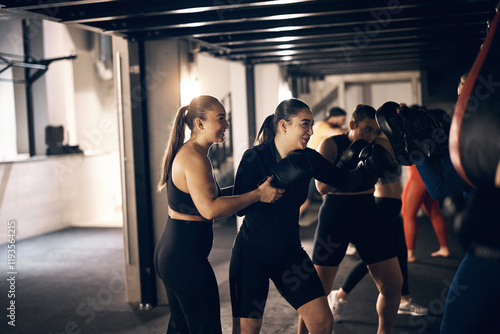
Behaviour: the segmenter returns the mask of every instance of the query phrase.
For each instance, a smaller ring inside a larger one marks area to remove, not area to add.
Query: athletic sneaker
[[[409,314],[415,316],[424,316],[428,314],[428,309],[419,305],[416,303],[411,300],[413,299],[409,299],[409,301],[405,303],[400,303],[398,311],[398,314]]]
[[[334,318],[334,322],[341,322],[342,320],[342,310],[347,302],[346,300],[342,299],[338,299],[337,296],[338,290],[333,290],[327,297],[329,305],[332,311]]]
[[[349,243],[348,247],[346,251],[346,255],[352,255],[356,254],[357,251],[355,247],[352,243]]]

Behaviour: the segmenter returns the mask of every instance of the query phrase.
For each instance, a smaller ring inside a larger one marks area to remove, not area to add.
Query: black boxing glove
[[[339,168],[343,170],[348,171],[356,168],[360,160],[359,157],[363,149],[370,146],[369,142],[363,139],[360,139],[355,141],[343,152],[339,158],[339,160],[336,165]]]
[[[468,199],[465,207],[455,218],[454,226],[455,230],[458,234],[460,243],[469,251],[478,256],[489,259],[499,261],[500,259],[500,211],[497,209],[500,202],[500,189],[485,189],[479,190],[472,194]]]
[[[446,149],[448,144],[449,124],[449,117],[444,111],[440,109],[429,111],[418,108],[411,109],[406,106],[391,101],[383,104],[376,112],[376,120],[380,128],[388,138],[394,151],[397,161],[402,165],[412,165],[417,160],[433,156],[440,157]]]
[[[271,170],[271,172],[274,177],[271,183],[273,187],[278,188],[285,189],[297,180],[302,179],[308,178],[309,179],[313,177],[313,169],[309,161],[305,155],[300,152],[294,151],[284,158],[275,165]]]
[[[409,162],[409,151],[408,142],[411,135],[406,126],[404,115],[401,115],[401,105],[395,102],[390,101],[383,104],[376,112],[375,118],[381,130],[387,137],[392,147],[397,160],[403,165],[411,165]]]
[[[434,109],[426,112],[427,120],[427,124],[429,128],[430,135],[426,140],[428,145],[430,146],[429,151],[430,156],[440,158],[447,154],[449,145],[449,138],[451,122],[451,118],[444,110],[440,109]]]
[[[434,157],[438,158],[442,157],[444,152],[446,152],[448,147],[449,125],[446,121],[450,119],[444,110],[438,109],[428,111],[420,108],[418,109],[409,109],[409,112],[402,113],[405,123],[410,134],[408,137],[408,148],[413,155],[409,156],[410,162],[419,159],[421,155],[424,158]]]
[[[387,172],[394,173],[398,165],[394,160],[390,153],[381,145],[375,143],[364,148],[359,155],[359,159],[358,168],[365,169],[369,173],[374,176],[378,178],[382,178]]]
[[[349,192],[360,192],[373,188],[378,179],[387,176],[387,173],[392,174],[396,173],[398,165],[394,160],[391,154],[380,144],[374,143],[363,148],[358,157],[359,162],[356,168],[348,172],[345,184],[338,189]]]

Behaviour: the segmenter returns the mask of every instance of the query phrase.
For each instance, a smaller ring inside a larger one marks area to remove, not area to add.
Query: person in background
[[[404,223],[404,229],[408,251],[408,262],[416,262],[415,251],[418,228],[417,219],[418,210],[422,207],[432,224],[440,246],[440,249],[430,255],[434,257],[439,256],[447,258],[450,254],[448,246],[447,231],[446,223],[442,215],[439,202],[431,197],[422,180],[416,166],[412,165],[407,168],[407,172],[408,178],[403,189],[402,198],[402,207],[401,212]]]
[[[338,107],[333,107],[326,112],[325,119],[316,123],[313,130],[314,134],[308,144],[308,147],[317,150],[321,142],[325,139],[329,137],[342,134],[346,132],[347,128],[345,127],[346,119],[346,112],[342,109]]]

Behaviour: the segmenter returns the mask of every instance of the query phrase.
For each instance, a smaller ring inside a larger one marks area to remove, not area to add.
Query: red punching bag
[[[498,26],[500,18],[497,7],[497,13],[479,53],[469,73],[457,102],[451,126],[449,146],[451,159],[456,170],[470,185],[477,189],[500,188],[500,30]]]

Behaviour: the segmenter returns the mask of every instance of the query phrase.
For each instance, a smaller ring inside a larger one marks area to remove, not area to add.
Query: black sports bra
[[[334,165],[337,165],[343,152],[351,145],[351,142],[346,134],[342,134],[340,135],[334,136],[333,139],[335,141],[337,148],[337,156],[334,162]]]
[[[169,207],[173,210],[184,214],[197,216],[201,216],[192,199],[189,193],[184,192],[175,186],[172,180],[172,175],[170,170],[167,180],[167,194]],[[219,186],[217,182],[215,181],[217,188],[219,197],[221,195],[221,191]]]

